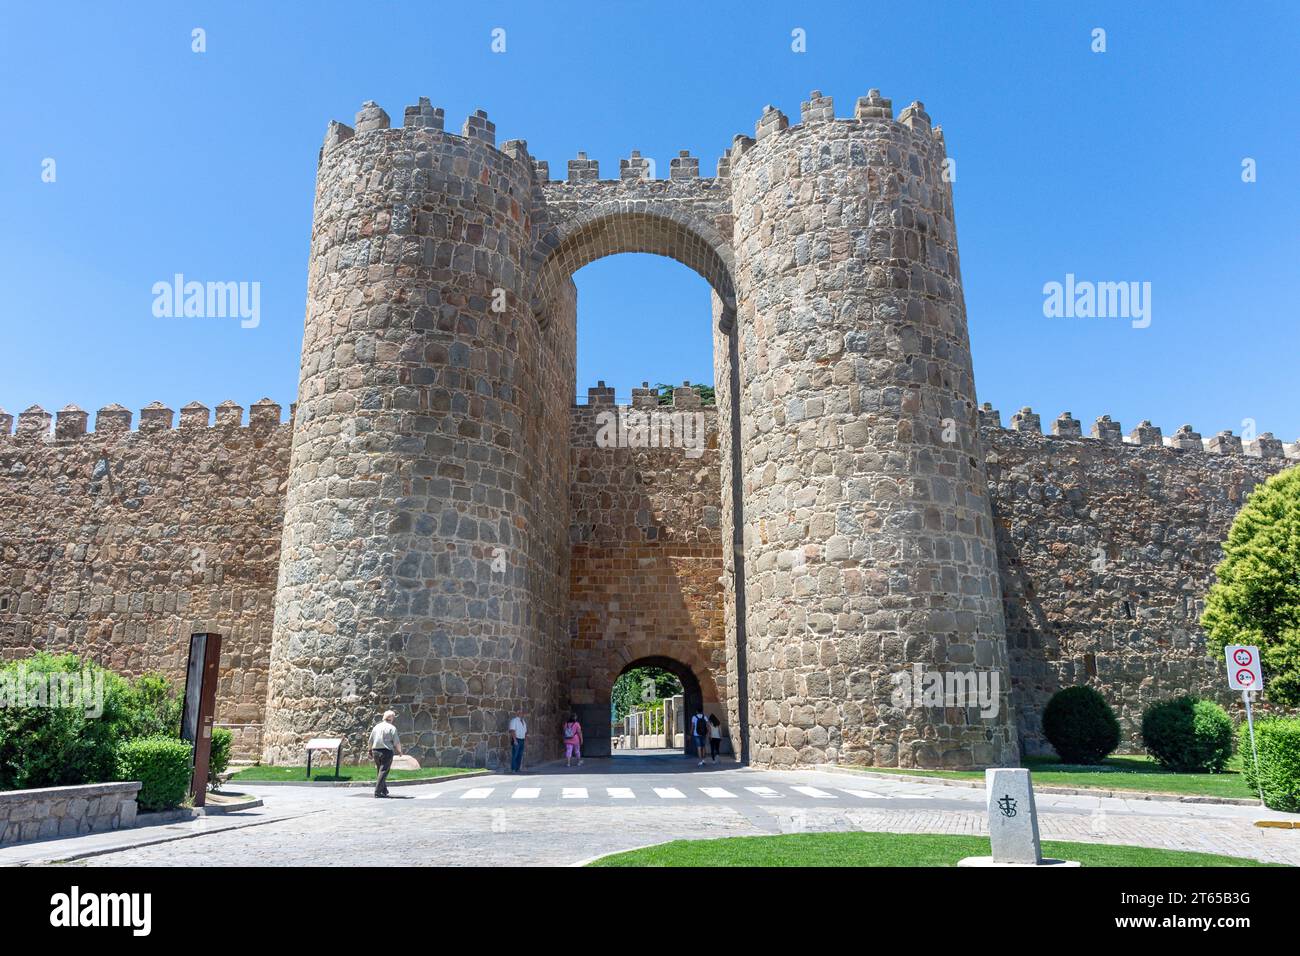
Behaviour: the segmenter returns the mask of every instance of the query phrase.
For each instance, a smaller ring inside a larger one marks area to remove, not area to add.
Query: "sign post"
[[[222,638],[220,634],[202,633],[191,635],[182,720],[181,736],[193,744],[194,765],[190,788],[194,807],[204,807],[206,798],[216,694]]]
[[[1258,755],[1253,724],[1251,692],[1262,688],[1263,680],[1258,647],[1242,645],[1229,645],[1225,649],[1229,687],[1241,691],[1247,718],[1258,792],[1263,803],[1262,784],[1259,774]]]

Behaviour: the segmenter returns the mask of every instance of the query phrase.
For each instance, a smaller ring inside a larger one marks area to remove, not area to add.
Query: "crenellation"
[[[1124,440],[1120,423],[1112,420],[1110,415],[1103,414],[1096,419],[1091,429],[1091,436],[1096,439],[1106,444],[1122,444]]]
[[[1082,438],[1082,431],[1081,422],[1073,418],[1070,412],[1066,410],[1052,424],[1052,435],[1059,437]]]
[[[607,387],[604,381],[600,380],[597,385],[588,389],[588,405],[593,406],[600,406],[613,407],[615,404],[615,391],[613,387]]]
[[[984,402],[978,409],[978,422],[981,427],[1002,428],[1000,412],[996,409],[988,402]]]
[[[865,97],[859,97],[855,105],[855,120],[893,120],[892,100],[882,97],[879,90],[872,88]]]
[[[658,390],[649,386],[649,381],[643,381],[640,388],[632,388],[632,407],[638,409],[658,407],[659,394]]]
[[[353,138],[356,133],[353,128],[338,121],[331,120],[328,125],[323,145],[322,152],[340,143]]]
[[[211,410],[201,403],[194,401],[185,405],[181,408],[179,425],[181,430],[205,429],[209,427]]]
[[[389,114],[373,100],[365,102],[355,116],[354,125],[355,135],[361,136],[373,131],[390,129],[391,123]]]
[[[238,428],[242,427],[243,407],[228,399],[216,406],[216,428]]]
[[[924,108],[924,104],[919,101],[914,101],[903,110],[897,122],[910,128],[915,132],[922,132],[929,133],[931,129],[931,118]]]
[[[6,438],[10,436],[12,432],[14,420],[14,416],[4,411],[4,409],[0,407],[0,438]]]
[[[141,410],[139,419],[138,430],[142,432],[163,431],[172,430],[175,411],[167,407],[160,402],[154,401]]]
[[[670,160],[670,180],[677,181],[687,181],[699,179],[699,159],[691,156],[688,150],[681,150],[678,155]]]
[[[464,138],[484,143],[489,146],[495,145],[496,128],[494,122],[490,121],[486,112],[480,109],[467,117],[463,125],[461,134]]]
[[[86,436],[89,416],[87,412],[74,404],[70,404],[58,411],[55,427],[55,438],[62,440]]]
[[[833,104],[833,98],[829,96],[823,96],[820,90],[813,90],[809,96],[809,100],[801,103],[801,124],[805,124],[825,122],[832,122],[835,118]]]
[[[626,159],[620,159],[620,181],[642,181],[651,179],[650,172],[650,164],[648,160],[642,157],[639,150],[633,150],[630,157]]]
[[[269,398],[264,398],[250,406],[248,424],[250,428],[258,428],[262,429],[273,428],[280,424],[281,412],[281,406]]]
[[[1040,416],[1032,411],[1027,405],[1012,415],[1010,425],[1012,430],[1037,434],[1041,434],[1041,423]]]
[[[130,432],[132,423],[132,413],[123,406],[117,403],[112,403],[101,408],[96,412],[95,427],[96,436],[109,437]]]
[[[50,438],[53,417],[39,405],[33,405],[18,414],[16,437],[28,439],[46,439]]]
[[[440,131],[444,129],[445,110],[440,107],[434,108],[427,97],[419,97],[417,105],[405,107],[403,122],[404,128],[413,128],[432,129]]]
[[[1265,432],[1251,443],[1252,453],[1259,457],[1276,459],[1285,457],[1284,444],[1270,432]]]
[[[765,106],[762,115],[756,123],[754,140],[760,142],[774,133],[787,129],[789,125],[788,117],[781,111],[769,104]]]
[[[1201,435],[1193,430],[1191,425],[1185,423],[1171,436],[1165,437],[1164,442],[1166,446],[1193,452],[1202,452],[1204,448]]]
[[[1211,437],[1206,443],[1205,450],[1210,453],[1223,455],[1236,454],[1243,454],[1243,447],[1242,440],[1234,435],[1230,430],[1224,430]]]
[[[1162,432],[1158,426],[1154,426],[1150,420],[1143,420],[1130,432],[1129,439],[1130,443],[1145,446],[1163,446]]]
[[[598,160],[588,158],[585,152],[579,151],[576,159],[568,160],[568,169],[567,182],[572,183],[594,182],[599,180],[599,164]]]

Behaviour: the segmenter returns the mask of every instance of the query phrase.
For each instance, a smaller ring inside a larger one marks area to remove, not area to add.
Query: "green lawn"
[[[588,865],[604,867],[704,867],[727,866],[770,867],[954,867],[962,857],[990,855],[991,850],[988,838],[959,836],[849,832],[793,834],[763,837],[740,837],[695,841],[681,840],[604,857]],[[1044,841],[1041,848],[1045,857],[1073,860],[1092,867],[1251,867],[1274,865],[1243,858],[1127,846]]]
[[[1224,773],[1175,773],[1163,770],[1150,758],[1144,755],[1110,756],[1102,764],[1093,766],[1063,764],[1057,757],[1026,757],[1021,764],[1032,771],[1034,784],[1121,790],[1128,790],[1214,797],[1257,798],[1257,794],[1248,788],[1240,771],[1240,756],[1235,754]],[[873,772],[896,773],[957,779],[984,780],[984,771],[928,770],[870,767],[865,769]]]
[[[306,766],[266,766],[258,765],[244,768],[231,777],[230,785],[263,781],[285,781],[306,782]],[[337,781],[334,775],[334,766],[331,762],[325,767],[320,767],[313,762],[312,771],[312,780],[329,782],[346,781],[375,781],[378,772],[373,764],[341,767]],[[388,777],[389,781],[428,779],[476,771],[465,768],[443,767],[430,767],[417,770],[391,770]]]

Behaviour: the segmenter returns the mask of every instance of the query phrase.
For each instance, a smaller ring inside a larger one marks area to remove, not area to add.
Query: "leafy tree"
[[[683,693],[680,680],[672,673],[662,668],[654,666],[643,666],[632,668],[624,672],[615,682],[611,696],[611,704],[614,721],[621,720],[636,707],[661,699]],[[647,681],[653,682],[653,693],[648,701],[644,696],[650,685]]]
[[[691,386],[700,396],[702,405],[708,406],[716,404],[714,386],[696,384]],[[657,383],[655,387],[658,392],[658,405],[672,405],[675,386],[663,383]]]
[[[1217,580],[1208,593],[1201,622],[1207,632],[1209,650],[1221,658],[1226,644],[1259,645],[1267,696],[1272,702],[1286,706],[1300,706],[1300,468],[1294,467],[1275,475],[1256,488],[1236,517],[1224,546],[1224,557],[1216,570]]]

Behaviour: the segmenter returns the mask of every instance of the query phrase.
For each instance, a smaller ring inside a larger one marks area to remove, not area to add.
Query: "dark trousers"
[[[711,758],[716,759],[719,755],[721,740],[722,739],[711,736],[709,741],[710,745]]]
[[[512,772],[517,773],[520,771],[524,754],[525,744],[525,740],[521,739],[516,739],[512,741],[511,761],[511,768]]]
[[[389,749],[373,749],[372,754],[378,772],[375,795],[388,795],[387,779],[394,757],[394,751]]]

